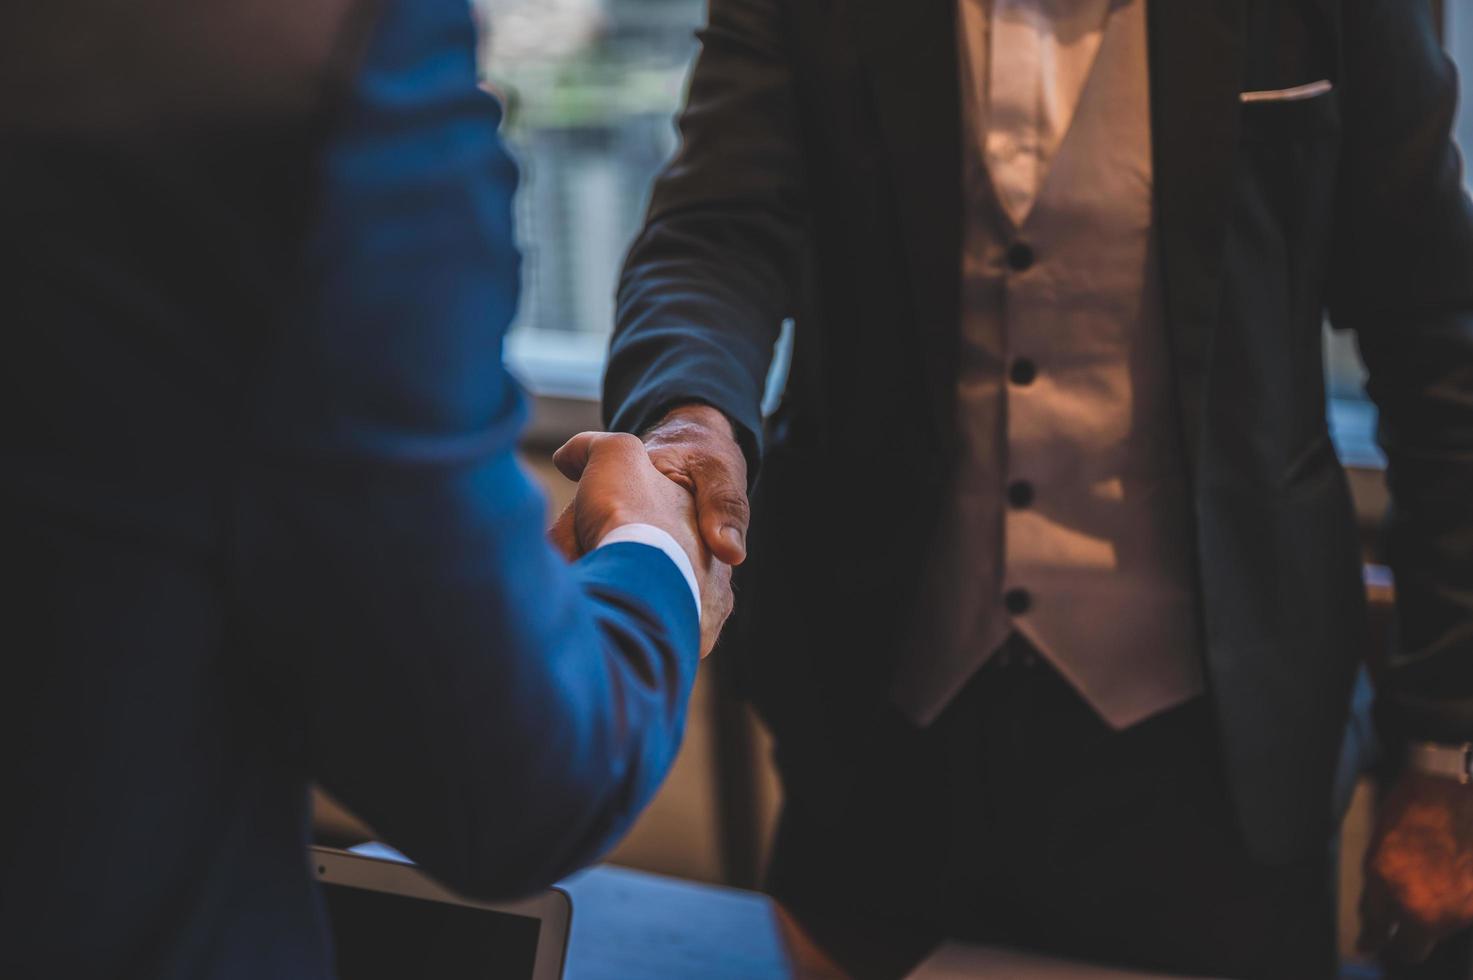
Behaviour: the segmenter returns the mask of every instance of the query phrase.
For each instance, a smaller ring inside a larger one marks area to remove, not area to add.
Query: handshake
[[[556,453],[553,461],[563,475],[579,483],[575,498],[550,530],[553,543],[571,561],[591,551],[613,530],[626,524],[648,524],[668,532],[686,552],[694,568],[701,595],[701,656],[710,654],[732,609],[731,568],[745,560],[749,512],[746,462],[729,421],[720,411],[700,404],[676,408],[642,440],[629,434],[584,433],[573,438]]]

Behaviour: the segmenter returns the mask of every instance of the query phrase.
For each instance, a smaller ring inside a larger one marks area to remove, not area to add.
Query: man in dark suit
[[[714,0],[682,123],[683,147],[661,180],[624,275],[605,393],[610,426],[645,436],[656,465],[694,485],[703,534],[718,558],[744,563],[727,657],[774,734],[785,799],[770,887],[857,974],[887,975],[941,935],[1029,945],[1140,966],[1211,975],[1305,978],[1332,974],[1331,786],[1366,630],[1355,516],[1326,425],[1320,334],[1324,315],[1358,335],[1380,410],[1394,503],[1389,542],[1401,613],[1400,648],[1380,666],[1379,717],[1408,768],[1384,813],[1370,860],[1366,946],[1414,960],[1472,916],[1473,800],[1466,765],[1473,733],[1473,216],[1450,135],[1457,85],[1426,3],[1403,0],[916,0]],[[758,405],[784,319],[797,323],[783,404],[765,423]]]
[[[543,537],[545,501],[513,457],[525,403],[500,358],[519,283],[511,220],[515,171],[497,139],[498,108],[478,89],[471,13],[464,0],[292,3],[9,5],[0,16],[0,262],[5,324],[3,455],[6,675],[0,687],[0,972],[5,977],[329,977],[333,961],[307,859],[309,783],[321,784],[431,873],[470,895],[512,896],[540,888],[599,855],[624,831],[664,777],[680,739],[699,652],[711,643],[728,599],[724,574],[698,544],[689,494],[656,472],[633,436],[584,435],[559,460],[585,477],[559,540],[582,558],[569,566]]]

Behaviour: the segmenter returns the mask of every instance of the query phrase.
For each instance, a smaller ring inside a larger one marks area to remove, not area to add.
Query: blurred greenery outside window
[[[688,68],[697,49],[694,33],[704,21],[705,0],[474,0],[482,29],[481,74],[507,106],[504,134],[523,171],[517,219],[524,260],[524,288],[519,316],[508,339],[507,356],[513,369],[534,393],[545,396],[596,399],[614,312],[614,298],[624,255],[642,222],[652,180],[677,146],[673,119],[682,101]]]
[[[525,256],[523,304],[506,349],[514,371],[537,395],[596,400],[623,257],[642,221],[651,182],[677,145],[673,119],[683,98],[686,77],[697,48],[694,34],[704,21],[705,0],[473,0],[483,27],[481,60],[484,78],[507,105],[506,136],[523,169],[523,183],[518,205],[518,232]],[[1364,394],[1364,374],[1352,335],[1329,331],[1326,354],[1330,425],[1344,460],[1354,466],[1380,467],[1384,462],[1374,440],[1376,413]],[[1473,76],[1473,7],[1446,3],[1448,49]],[[1473,78],[1465,75],[1459,135],[1462,145],[1473,149]]]

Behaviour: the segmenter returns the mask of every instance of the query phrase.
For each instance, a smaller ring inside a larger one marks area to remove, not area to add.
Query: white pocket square
[[[1329,93],[1334,87],[1330,80],[1321,80],[1315,82],[1286,89],[1244,92],[1240,94],[1241,103],[1249,104],[1271,102],[1287,102],[1308,100]]]

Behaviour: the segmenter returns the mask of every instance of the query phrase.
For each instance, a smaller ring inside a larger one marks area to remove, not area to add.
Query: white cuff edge
[[[685,550],[670,533],[653,525],[636,523],[619,526],[603,537],[597,548],[619,543],[634,543],[656,548],[665,554],[677,567],[689,586],[699,619],[702,609],[700,589],[691,560]]]

